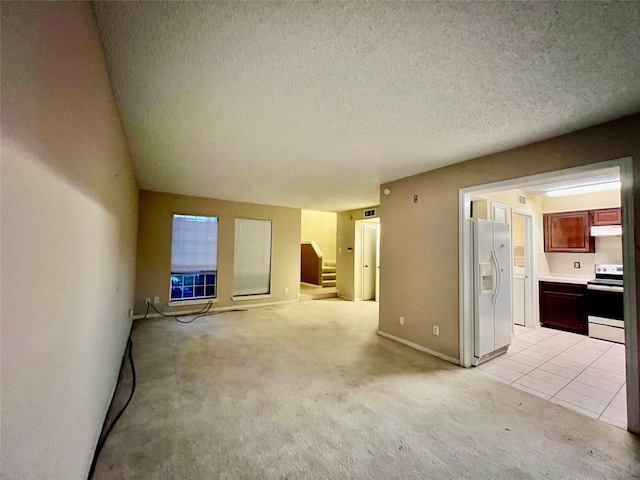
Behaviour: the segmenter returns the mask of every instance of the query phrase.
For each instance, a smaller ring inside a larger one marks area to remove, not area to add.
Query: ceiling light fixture
[[[610,182],[573,187],[554,190],[546,192],[547,197],[556,197],[572,195],[591,193],[604,191],[619,190],[621,187],[621,181],[616,181],[614,182]]]

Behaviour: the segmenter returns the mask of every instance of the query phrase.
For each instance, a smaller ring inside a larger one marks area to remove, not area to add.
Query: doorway
[[[356,287],[356,298],[366,301],[379,301],[380,255],[380,222],[378,217],[374,219],[359,221],[356,222],[356,245],[360,247],[354,252],[356,260],[355,265],[355,270],[356,276],[355,281]],[[360,289],[360,295],[357,294]]]
[[[529,211],[512,209],[511,215],[512,249],[512,265],[513,269],[512,288],[512,304],[513,324],[532,328],[538,326],[537,315],[537,301],[535,293],[534,269],[534,214]]]
[[[504,191],[510,189],[523,189],[533,186],[583,175],[587,176],[600,170],[613,169],[618,170],[622,185],[620,194],[622,211],[622,224],[628,226],[622,230],[622,242],[624,278],[624,309],[626,362],[624,362],[626,382],[619,393],[620,398],[626,398],[627,428],[633,432],[640,432],[640,382],[638,358],[638,330],[636,304],[637,282],[635,275],[635,253],[633,230],[634,209],[633,198],[633,158],[625,158],[517,179],[460,189],[460,213],[459,217],[460,239],[459,249],[460,309],[460,365],[467,367],[471,365],[473,354],[474,330],[473,321],[473,274],[470,219],[471,215],[471,198],[479,194]]]

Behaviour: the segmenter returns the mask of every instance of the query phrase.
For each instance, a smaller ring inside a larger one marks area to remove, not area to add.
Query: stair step
[[[324,266],[327,267],[334,267],[336,266],[336,262],[335,261],[325,260],[324,262]]]
[[[325,272],[327,273],[336,272],[336,267],[329,267],[325,266],[322,268],[322,272],[325,273]]]
[[[335,279],[333,280],[323,280],[322,283],[322,287],[335,287],[336,285],[336,281]]]
[[[302,294],[299,299],[300,302],[307,301],[315,300],[319,300],[338,297],[337,292],[325,292],[327,293],[311,294]]]
[[[336,273],[334,272],[332,273],[323,273],[322,276],[322,280],[335,280],[336,278]]]

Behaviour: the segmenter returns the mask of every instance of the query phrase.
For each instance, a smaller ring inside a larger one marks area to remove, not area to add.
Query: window
[[[236,219],[235,228],[234,273],[234,296],[261,295],[270,293],[271,255],[272,222],[263,220]]]
[[[218,217],[213,217],[182,215],[173,215],[171,266],[171,286],[170,301],[176,301],[216,298],[217,268]]]

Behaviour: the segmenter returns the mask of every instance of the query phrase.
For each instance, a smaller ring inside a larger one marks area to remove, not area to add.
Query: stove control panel
[[[614,264],[595,264],[595,273],[597,274],[614,275],[618,275],[623,276],[623,266]]]

